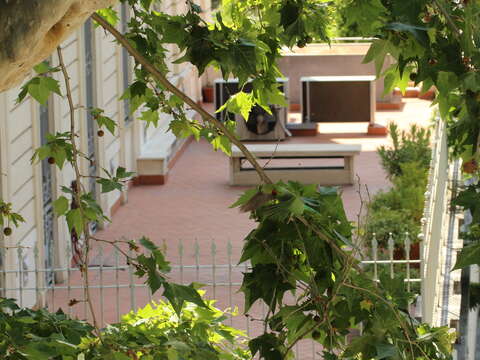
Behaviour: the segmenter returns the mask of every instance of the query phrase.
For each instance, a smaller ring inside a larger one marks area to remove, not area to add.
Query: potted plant
[[[204,103],[212,103],[214,100],[214,88],[210,79],[209,80],[208,72],[208,68],[206,72],[205,70],[205,75],[206,83],[202,88],[202,98]]]

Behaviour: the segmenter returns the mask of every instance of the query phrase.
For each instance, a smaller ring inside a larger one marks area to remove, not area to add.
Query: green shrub
[[[377,151],[381,159],[381,163],[389,178],[391,179],[402,174],[401,164],[417,162],[423,169],[428,169],[431,157],[430,141],[431,131],[428,129],[422,128],[412,123],[409,132],[398,130],[398,126],[394,123],[389,123],[389,133],[392,140],[392,147],[381,146]]]
[[[82,321],[71,319],[61,311],[50,313],[43,309],[38,310],[20,309],[15,303],[13,299],[0,298],[0,359],[10,360],[45,359],[49,360],[66,359],[76,359],[80,352],[79,347],[83,337],[93,337],[93,327]]]
[[[227,318],[225,313],[213,306],[214,301],[205,301],[207,308],[191,303],[185,303],[179,316],[170,303],[162,302],[150,304],[135,312],[131,312],[123,317],[120,323],[111,325],[101,331],[101,342],[96,335],[92,326],[85,322],[70,318],[61,311],[50,313],[46,310],[20,309],[13,300],[0,298],[0,359],[10,360],[138,360],[175,359],[246,360],[252,358],[244,345],[246,341],[243,332],[223,324]]]
[[[112,353],[112,348],[117,357],[112,358],[123,360],[122,355],[136,354],[138,360],[162,359],[191,359],[232,360],[251,359],[250,353],[246,349],[245,336],[243,332],[228,326],[223,323],[227,318],[224,312],[214,307],[214,301],[205,301],[210,307],[204,308],[192,303],[187,303],[182,309],[179,317],[170,303],[159,301],[161,302],[149,304],[136,312],[131,312],[123,317],[120,323],[109,326],[103,333],[103,345],[94,347],[91,351],[87,353],[86,359],[105,359],[105,354]],[[91,339],[91,344],[98,344],[97,339]],[[125,360],[131,358],[125,356]],[[88,343],[83,344],[88,347]]]
[[[389,235],[391,232],[396,245],[404,245],[405,233],[409,232],[411,241],[414,242],[420,230],[420,224],[412,219],[409,213],[404,210],[395,210],[385,207],[381,207],[376,210],[370,212],[367,219],[365,235],[367,240],[365,240],[370,242],[364,245],[371,246],[371,241],[374,233],[380,247],[387,248]]]
[[[366,221],[366,233],[367,239],[371,239],[374,232],[380,246],[386,247],[390,231],[397,245],[403,245],[405,236],[405,232],[409,232],[412,243],[417,241],[417,236],[420,230],[420,220],[423,216],[424,198],[424,193],[426,188],[428,173],[419,163],[405,163],[400,165],[401,175],[397,176],[393,179],[393,187],[388,191],[381,191],[374,196],[368,207],[368,215]]]

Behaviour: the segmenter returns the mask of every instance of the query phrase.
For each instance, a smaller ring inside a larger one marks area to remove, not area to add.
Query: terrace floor
[[[122,237],[135,238],[145,235],[157,243],[165,242],[168,249],[182,238],[185,249],[193,248],[193,241],[197,240],[202,247],[209,246],[213,239],[219,244],[231,240],[234,260],[238,258],[244,237],[252,228],[253,224],[246,214],[239,213],[238,209],[228,209],[246,187],[230,187],[228,159],[223,153],[213,151],[207,142],[191,143],[170,172],[166,185],[133,187],[128,196],[128,203],[120,208],[113,217],[113,223],[97,235],[110,240]],[[388,143],[388,137],[366,135],[366,124],[350,123],[336,124],[320,124],[318,135],[313,137],[294,137],[287,139],[285,143],[321,143],[362,144],[362,151],[355,161],[355,172],[362,186],[367,186],[371,194],[388,187],[389,183],[381,166],[376,151],[377,147]],[[413,123],[423,126],[428,126],[431,118],[430,102],[414,98],[405,98],[403,111],[380,111],[376,113],[376,122],[385,126],[390,122],[396,122],[401,129],[406,129]],[[342,195],[348,217],[352,220],[356,220],[360,207],[360,200],[358,194],[358,184],[351,186],[344,186]],[[217,261],[225,260],[221,249],[217,249]],[[184,261],[192,260],[185,256]]]

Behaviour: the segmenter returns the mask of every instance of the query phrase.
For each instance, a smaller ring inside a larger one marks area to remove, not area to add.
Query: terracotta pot
[[[410,245],[410,260],[419,260],[420,258],[420,243],[418,242]],[[406,258],[405,250],[403,246],[401,247],[395,247],[393,256],[394,260],[405,260]],[[414,264],[410,264],[411,268],[419,268],[420,264],[416,263]]]
[[[206,103],[212,103],[214,100],[214,91],[213,87],[209,86],[207,86],[202,88],[202,92],[203,102]]]

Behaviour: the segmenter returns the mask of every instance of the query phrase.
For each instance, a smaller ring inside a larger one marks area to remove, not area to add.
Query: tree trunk
[[[11,0],[0,2],[0,74],[0,92],[17,85],[27,76],[31,68],[51,55],[56,48],[60,44],[80,26],[84,23],[87,18],[96,10],[110,6],[119,0]]]

